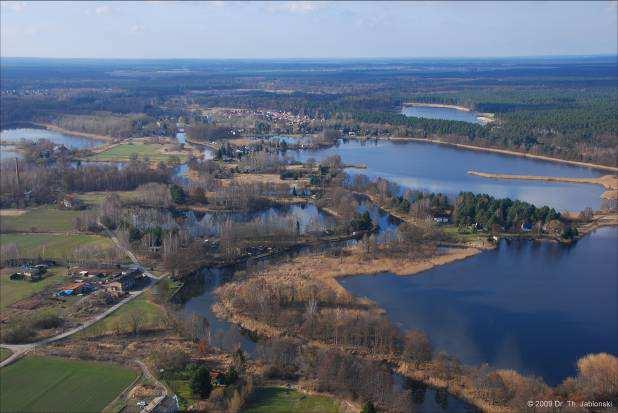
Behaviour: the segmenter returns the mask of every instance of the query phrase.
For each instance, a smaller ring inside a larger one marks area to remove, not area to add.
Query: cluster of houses
[[[137,283],[142,280],[143,276],[142,270],[136,267],[131,267],[121,271],[113,270],[90,270],[77,268],[69,270],[67,275],[73,279],[73,281],[60,287],[54,295],[59,297],[62,296],[69,296],[83,294],[89,294],[97,290],[102,290],[117,296],[124,295],[134,288]]]
[[[44,264],[32,265],[28,265],[21,266],[20,270],[10,275],[10,280],[25,280],[33,282],[41,280],[46,272],[48,267]]]

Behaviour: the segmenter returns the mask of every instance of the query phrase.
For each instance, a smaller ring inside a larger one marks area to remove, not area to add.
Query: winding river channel
[[[487,362],[493,366],[541,376],[552,385],[575,373],[576,359],[587,353],[604,352],[618,354],[618,323],[617,318],[618,228],[601,228],[568,247],[546,242],[518,241],[500,243],[497,249],[407,277],[388,275],[346,277],[340,282],[355,295],[368,297],[386,310],[389,317],[406,329],[420,329],[428,334],[437,348],[459,357],[465,363],[476,364]],[[605,174],[593,169],[499,154],[458,149],[452,147],[416,142],[399,143],[383,141],[365,143],[349,141],[327,149],[293,152],[299,160],[314,158],[319,160],[331,155],[340,155],[345,164],[366,164],[366,169],[347,169],[350,174],[361,173],[373,177],[381,176],[408,187],[455,195],[462,190],[518,199],[563,210],[579,211],[586,207],[599,208],[603,189],[596,185],[515,180],[491,180],[467,174],[469,170],[492,173],[573,177],[597,177]],[[256,345],[237,328],[215,317],[210,308],[215,301],[213,290],[228,278],[228,274],[208,269],[203,273],[204,285],[185,305],[186,313],[206,316],[218,341],[239,343],[250,353]],[[70,147],[92,147],[100,142],[46,131],[23,130],[2,131],[2,141],[44,137]],[[331,220],[313,208],[291,207],[286,212],[305,230],[317,222],[322,224]],[[419,411],[442,411],[442,406],[433,400],[432,389]],[[376,216],[384,230],[391,229],[392,223]],[[199,217],[201,223],[215,217]],[[279,211],[265,211],[269,216]]]

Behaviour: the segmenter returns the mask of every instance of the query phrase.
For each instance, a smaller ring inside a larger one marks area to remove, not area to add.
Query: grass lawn
[[[108,404],[137,377],[137,373],[127,368],[111,364],[68,360],[54,357],[28,357],[0,369],[0,411],[9,412],[99,412]]]
[[[50,259],[60,259],[71,255],[72,251],[77,247],[89,244],[97,246],[101,248],[106,248],[113,245],[111,239],[98,235],[76,234],[66,235],[44,234],[0,234],[0,242],[2,245],[15,244],[23,257],[34,258],[39,256]]]
[[[311,413],[335,413],[339,412],[338,402],[328,397],[324,396],[308,395],[294,390],[277,387],[264,387],[256,390],[252,396],[243,412],[252,413],[283,413],[288,412]]]
[[[88,192],[80,194],[76,194],[76,198],[80,200],[87,205],[92,206],[99,206],[104,200],[106,196],[113,193],[118,195],[122,201],[126,201],[130,200],[135,197],[135,191],[100,191],[98,192]]]
[[[164,315],[163,309],[159,306],[151,301],[152,297],[152,293],[149,290],[138,297],[118,309],[107,317],[77,334],[84,337],[112,332],[115,330],[115,326],[119,323],[123,324],[125,329],[130,329],[129,323],[125,321],[132,313],[139,313],[141,317],[140,327],[144,329],[155,328],[160,325],[160,321]]]
[[[137,155],[138,159],[143,160],[146,156],[152,161],[161,161],[166,162],[175,155],[171,154],[163,153],[164,145],[152,143],[124,143],[114,146],[109,149],[94,155],[89,159],[96,161],[118,162],[129,161],[132,155]],[[186,155],[177,155],[181,161],[185,160]]]
[[[73,221],[75,217],[79,216],[80,211],[64,210],[60,210],[52,206],[44,206],[29,209],[24,214],[17,216],[7,216],[2,218],[0,225],[0,232],[60,232],[71,231],[73,228]]]
[[[10,350],[4,348],[0,348],[0,361],[2,361],[9,357],[12,353]]]
[[[56,268],[50,268],[42,280],[36,282],[32,282],[25,280],[10,280],[9,276],[9,272],[3,273],[0,277],[0,310],[20,300],[28,297],[42,290],[51,285],[59,284],[65,281],[65,268],[54,267]]]

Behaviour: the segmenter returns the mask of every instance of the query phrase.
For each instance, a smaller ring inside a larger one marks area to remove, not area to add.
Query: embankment
[[[531,175],[523,175],[497,174],[480,172],[471,170],[468,174],[490,179],[502,179],[525,180],[532,180],[550,182],[556,182],[575,183],[600,185],[607,190],[600,196],[604,199],[618,199],[618,177],[613,175],[605,175],[601,177],[574,178],[568,177],[535,176]]]
[[[76,131],[65,129],[55,125],[48,123],[35,123],[36,126],[42,127],[48,130],[60,133],[71,136],[75,136],[87,138],[95,140],[99,140],[106,141],[110,142],[116,140],[113,137],[106,135],[89,133]]]
[[[384,139],[396,142],[401,142],[412,141],[436,144],[450,146],[463,149],[496,153],[511,156],[516,156],[552,162],[567,164],[594,169],[612,172],[618,172],[618,167],[597,164],[550,157],[511,150],[477,146],[448,142],[435,139],[403,137],[388,137]]]

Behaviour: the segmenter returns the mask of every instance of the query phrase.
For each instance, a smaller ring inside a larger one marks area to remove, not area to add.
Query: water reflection
[[[186,216],[195,215],[194,225],[202,235],[215,236],[220,234],[221,226],[229,221],[240,223],[245,223],[257,220],[275,225],[280,225],[287,226],[292,229],[296,228],[300,234],[315,233],[320,233],[326,230],[335,228],[336,222],[335,218],[323,212],[312,204],[298,204],[300,205],[280,206],[272,207],[261,210],[253,211],[243,211],[198,213],[190,212]]]
[[[514,241],[509,244],[502,242],[498,248],[458,262],[428,270],[416,276],[404,277],[392,275],[349,277],[342,281],[344,286],[356,295],[369,297],[388,312],[390,319],[408,329],[420,329],[428,334],[437,348],[459,357],[464,363],[473,364],[488,362],[494,366],[541,376],[552,385],[575,373],[575,361],[587,353],[608,352],[618,355],[618,308],[616,302],[618,263],[618,228],[602,228],[569,248],[547,242]]]
[[[453,108],[448,108],[425,106],[405,106],[402,110],[402,114],[409,117],[413,117],[459,121],[470,123],[482,124],[481,123],[476,112],[460,110]]]
[[[604,174],[592,169],[524,158],[484,152],[457,149],[445,146],[417,142],[397,143],[381,141],[372,141],[365,143],[350,141],[328,149],[296,151],[296,155],[301,162],[311,158],[320,160],[332,155],[340,155],[346,164],[365,164],[367,169],[348,168],[347,172],[351,174],[365,174],[372,178],[381,177],[391,180],[410,188],[455,195],[462,191],[471,191],[477,193],[486,193],[499,198],[507,197],[524,200],[539,206],[548,205],[559,210],[572,210],[579,211],[589,206],[597,210],[601,205],[600,196],[604,190],[600,186],[584,184],[515,180],[492,180],[467,174],[470,169],[490,173],[574,177],[597,177]]]
[[[197,315],[206,319],[207,323],[207,330],[206,335],[211,345],[230,352],[240,348],[247,354],[253,355],[255,352],[256,343],[248,334],[235,324],[226,321],[217,317],[212,310],[212,305],[217,302],[217,298],[214,292],[218,287],[232,279],[234,272],[232,268],[208,268],[201,271],[199,278],[199,282],[192,284],[193,292],[184,292],[192,297],[185,297],[186,301],[182,310],[188,315]]]
[[[2,130],[0,133],[0,141],[7,142],[18,142],[22,140],[35,141],[42,139],[48,140],[56,144],[65,146],[72,149],[83,149],[90,148],[102,145],[104,141],[75,136],[67,135],[57,132],[44,129],[24,128],[14,129]]]

